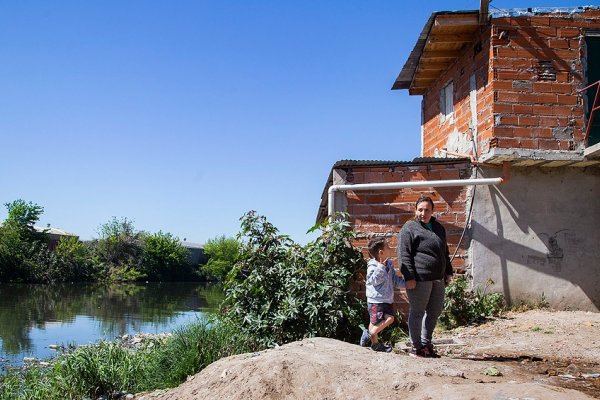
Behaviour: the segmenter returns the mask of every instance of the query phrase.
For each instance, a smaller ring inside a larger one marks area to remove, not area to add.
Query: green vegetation
[[[48,251],[45,245],[45,237],[34,229],[34,225],[43,211],[43,208],[35,204],[21,200],[17,200],[13,202],[4,204],[9,212],[7,218],[0,227],[0,281],[29,281],[37,272],[41,270],[40,266],[48,259]]]
[[[440,318],[440,323],[447,329],[451,329],[459,326],[477,322],[489,317],[500,315],[504,309],[504,299],[502,295],[498,293],[488,293],[484,290],[478,288],[474,291],[469,289],[469,282],[465,276],[459,276],[451,282],[446,289],[446,296],[443,313]]]
[[[350,241],[354,234],[345,220],[341,218],[312,229],[322,229],[323,233],[319,238],[303,247],[295,243],[285,235],[281,235],[275,227],[253,211],[242,217],[239,238],[242,243],[239,260],[225,282],[226,296],[224,304],[227,319],[247,333],[253,334],[262,345],[282,344],[307,337],[320,336],[347,339],[356,336],[364,307],[348,289],[356,271],[365,265],[362,253],[352,246]]]
[[[48,366],[39,365],[12,371],[0,378],[0,399],[64,399],[97,398],[102,395],[110,399],[118,398],[124,393],[132,393],[176,386],[211,363],[225,356],[260,350],[268,345],[281,344],[311,336],[320,336],[355,340],[364,308],[349,289],[355,272],[365,264],[361,253],[351,245],[352,232],[347,222],[340,218],[312,229],[322,229],[323,233],[319,238],[303,247],[292,242],[288,237],[279,234],[276,228],[254,212],[249,212],[242,219],[240,257],[226,279],[226,298],[221,313],[213,321],[200,321],[176,331],[172,337],[164,341],[158,340],[148,343],[143,348],[134,350],[126,348],[115,342],[100,342],[94,345],[81,347],[59,356]]]
[[[180,243],[179,239],[168,233],[159,232],[152,234],[136,230],[131,220],[113,217],[110,221],[102,225],[99,230],[99,238],[89,242],[81,242],[75,237],[63,236],[53,251],[48,248],[48,234],[37,231],[34,226],[43,212],[43,207],[23,200],[17,200],[4,205],[8,208],[8,217],[0,226],[0,282],[48,283],[69,282],[92,282],[99,281],[114,282],[148,280],[149,281],[201,280],[201,272],[189,265],[187,249]]]
[[[181,244],[179,239],[168,233],[159,232],[151,235],[145,235],[143,238],[143,247],[141,264],[141,268],[147,279],[160,281],[169,280],[185,280],[193,277],[193,272],[187,261],[188,254],[186,249]]]
[[[160,388],[174,387],[184,381],[186,377],[195,373],[222,357],[252,351],[251,342],[230,325],[202,320],[174,332],[173,336],[163,341],[158,339],[146,342],[144,348],[135,350],[123,347],[117,342],[100,342],[94,345],[78,347],[73,351],[60,355],[48,366],[38,365],[19,370],[10,370],[6,376],[0,377],[0,400],[31,399],[63,399],[97,398],[102,395],[112,398],[119,398],[122,393],[133,393]]]
[[[208,262],[202,267],[202,272],[210,278],[220,281],[224,281],[236,262],[238,258],[240,250],[240,243],[234,238],[228,238],[223,235],[213,239],[209,239],[204,246],[204,252],[209,258]]]
[[[510,310],[518,312],[524,312],[529,310],[542,309],[546,309],[551,308],[546,298],[544,293],[542,292],[538,298],[533,300],[525,299],[520,299],[510,305]]]
[[[94,345],[80,347],[59,356],[48,366],[38,365],[10,371],[0,379],[0,399],[41,399],[118,398],[124,393],[132,393],[176,386],[211,363],[226,356],[252,351],[309,337],[320,336],[356,341],[365,307],[350,290],[355,274],[365,263],[361,253],[350,244],[354,234],[345,219],[338,216],[322,225],[312,228],[323,230],[319,238],[302,247],[281,233],[262,216],[250,211],[241,218],[241,229],[235,244],[225,237],[216,238],[209,246],[214,262],[223,261],[215,271],[221,274],[229,270],[225,283],[225,298],[219,315],[213,321],[200,321],[177,330],[170,339],[149,341],[142,349],[129,349],[116,342],[100,342]],[[164,233],[150,235],[135,231],[130,221],[114,219],[102,227],[101,237],[89,248],[74,240],[61,242],[51,258],[62,260],[63,270],[74,276],[100,275],[114,280],[128,273],[160,278],[180,276],[183,256],[176,238]],[[446,306],[440,321],[447,328],[470,323],[500,313],[503,309],[502,295],[481,290],[470,291],[466,277],[458,277],[446,289]],[[398,328],[385,330],[383,339],[393,342],[407,339],[405,332]],[[1,225],[0,234],[10,237],[12,222]],[[20,214],[35,220],[37,207],[25,213],[19,202]],[[229,256],[238,254],[233,268],[229,268]],[[131,289],[119,287],[118,291],[141,290],[133,285]],[[25,231],[30,224],[26,222],[16,226]],[[0,236],[0,246],[7,246],[6,242]],[[17,235],[16,244],[24,237]],[[48,272],[53,277],[59,272]]]

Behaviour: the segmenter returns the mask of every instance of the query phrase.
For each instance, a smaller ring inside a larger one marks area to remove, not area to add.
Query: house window
[[[600,32],[588,33],[585,39],[587,52],[585,73],[586,77],[586,85],[590,85],[596,82],[600,81]],[[600,110],[592,111],[597,91],[600,90],[600,84],[597,84],[586,91],[585,97],[586,105],[586,123],[591,125],[589,129],[587,146],[591,146],[600,143]],[[596,102],[596,107],[599,105]]]
[[[448,120],[452,121],[453,115],[454,102],[453,99],[454,95],[453,90],[453,82],[451,81],[443,87],[440,92],[440,105],[441,121],[444,122]]]

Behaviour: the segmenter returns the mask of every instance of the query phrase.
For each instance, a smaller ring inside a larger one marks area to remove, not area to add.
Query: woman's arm
[[[407,229],[402,228],[400,232],[399,237],[397,250],[398,254],[398,259],[401,264],[401,272],[407,282],[408,281],[415,279],[416,273],[416,269],[414,263],[413,248],[412,250],[413,242],[412,233]]]

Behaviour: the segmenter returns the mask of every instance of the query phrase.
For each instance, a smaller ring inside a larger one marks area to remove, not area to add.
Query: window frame
[[[447,121],[452,122],[454,114],[454,87],[453,80],[450,80],[441,88],[440,93],[440,99],[439,103],[440,107],[441,122],[443,123]]]

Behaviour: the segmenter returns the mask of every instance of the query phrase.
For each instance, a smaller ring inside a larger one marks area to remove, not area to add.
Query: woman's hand
[[[416,286],[416,281],[417,280],[414,279],[406,281],[405,285],[407,290],[411,290],[415,288]]]

